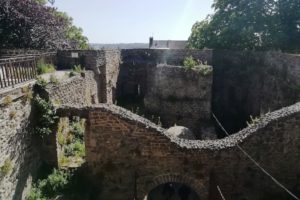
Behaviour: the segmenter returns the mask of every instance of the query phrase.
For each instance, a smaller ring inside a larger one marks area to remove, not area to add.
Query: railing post
[[[12,63],[10,59],[9,62],[9,66],[10,76],[13,89],[15,85],[15,84],[13,72]]]
[[[37,65],[36,56],[34,56],[33,61],[33,66],[34,74],[34,78],[36,78],[37,74]]]
[[[4,83],[2,81],[2,77],[1,77],[3,73],[2,71],[1,62],[0,65],[0,84],[1,88],[4,88]]]

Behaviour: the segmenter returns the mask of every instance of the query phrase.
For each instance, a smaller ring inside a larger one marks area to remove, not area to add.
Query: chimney
[[[154,41],[153,37],[150,37],[149,40],[149,47],[150,49],[153,45],[153,41]]]

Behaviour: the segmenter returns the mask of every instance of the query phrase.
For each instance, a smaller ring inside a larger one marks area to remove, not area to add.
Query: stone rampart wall
[[[195,141],[180,139],[166,134],[165,130],[146,120],[121,108],[111,105],[98,105],[91,108],[64,108],[66,113],[82,113],[88,117],[87,128],[85,137],[87,165],[92,179],[102,190],[102,197],[113,199],[131,199],[135,196],[139,199],[143,199],[150,190],[162,183],[173,182],[185,183],[194,189],[201,199],[218,199],[216,187],[220,186],[225,197],[233,200],[242,198],[253,199],[268,199],[272,198],[287,199],[286,193],[279,187],[239,150],[238,145],[248,152],[259,164],[288,188],[296,192],[300,192],[300,187],[298,179],[300,169],[299,152],[299,145],[300,103],[268,114],[249,127],[224,139],[207,141]]]
[[[199,139],[201,139],[205,130],[201,130],[201,128],[208,127],[211,119],[211,97],[212,87],[213,71],[211,66],[203,66],[196,69],[188,69],[178,66],[162,65],[158,65],[148,77],[148,91],[144,100],[146,112],[159,116],[164,127],[170,127],[174,125],[189,127]],[[213,131],[210,135],[214,135]]]
[[[212,105],[213,111],[220,119],[226,128],[232,133],[237,131],[246,126],[246,121],[250,121],[250,115],[257,116],[295,103],[300,100],[300,56],[276,52],[244,52],[222,51],[214,51],[213,56],[214,77],[213,84],[213,100]]]
[[[118,78],[119,72],[119,68],[121,60],[120,59],[120,50],[83,50],[66,50],[64,51],[58,51],[58,69],[72,69],[74,65],[80,65],[87,70],[92,70],[95,74],[95,79],[97,83],[97,90],[99,102],[104,103],[109,102],[107,103],[111,103],[114,101],[115,97],[116,86]],[[76,54],[79,56],[76,58],[72,57],[72,55]]]
[[[126,50],[121,50],[122,62],[120,67],[120,71],[119,78],[117,86],[117,96],[118,98],[131,96],[144,97],[147,91],[147,87],[150,74],[149,71],[155,68],[157,64],[182,65],[183,61],[186,57],[192,56],[196,59],[211,64],[212,60],[212,51],[210,50],[198,51],[200,50],[189,50],[185,49],[175,50],[149,49],[130,49]]]
[[[95,79],[95,75],[93,71],[86,71],[73,77],[62,80],[58,83],[51,83],[47,85],[42,93],[46,98],[51,100],[55,104],[58,106],[69,104],[81,106],[84,106],[98,103],[97,84]]]
[[[31,186],[32,177],[35,175],[40,164],[40,157],[37,148],[37,144],[33,138],[29,127],[30,121],[31,105],[28,98],[28,92],[31,92],[31,87],[27,88],[28,84],[26,86],[15,88],[0,94],[0,199],[6,200],[13,199],[25,199],[25,197],[28,193]]]

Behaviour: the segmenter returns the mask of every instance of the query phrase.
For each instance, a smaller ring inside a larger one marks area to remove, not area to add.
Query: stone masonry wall
[[[106,51],[105,54],[106,65],[105,66],[105,81],[106,88],[105,86],[106,94],[106,103],[114,103],[116,99],[116,93],[117,83],[119,75],[120,66],[121,60],[121,56],[120,51]]]
[[[58,51],[58,69],[71,69],[75,65],[79,65],[79,64],[83,67],[88,70],[92,70],[95,74],[95,79],[97,83],[97,90],[99,102],[106,103],[106,102],[113,103],[115,96],[115,90],[119,72],[120,58],[120,51],[116,50],[66,50],[62,51]],[[78,54],[78,58],[73,58],[72,53]]]
[[[246,126],[246,121],[250,121],[250,115],[257,116],[295,103],[300,100],[300,59],[299,55],[294,55],[275,52],[244,52],[222,51],[214,51],[213,56],[214,77],[213,92],[213,111],[220,119],[227,130],[233,133]]]
[[[144,97],[147,91],[147,82],[146,82],[149,78],[148,70],[155,69],[157,64],[182,65],[183,59],[189,56],[192,56],[196,59],[211,64],[212,60],[212,51],[210,50],[198,51],[200,50],[189,50],[185,49],[175,50],[149,49],[129,49],[125,50],[121,50],[122,63],[120,67],[120,71],[119,78],[117,86],[117,98],[137,96],[138,97]]]
[[[19,87],[0,94],[0,168],[0,199],[7,200],[13,199],[18,200],[25,199],[25,197],[29,191],[31,185],[32,177],[35,175],[40,163],[39,151],[34,147],[38,146],[33,138],[28,126],[31,112],[31,103],[25,99],[23,89]],[[7,171],[2,169],[6,162]],[[11,97],[12,101],[8,101],[7,96]]]
[[[205,66],[205,68],[199,69],[191,69],[189,70],[179,66],[162,65],[158,65],[148,77],[150,79],[148,82],[148,91],[144,99],[146,111],[152,114],[160,116],[163,127],[169,127],[175,125],[189,127],[200,140],[202,138],[202,134],[205,130],[200,129],[210,125],[211,113],[211,102],[212,84],[213,74],[211,66]],[[213,131],[212,135],[214,135]]]
[[[124,109],[111,105],[98,105],[91,108],[64,108],[65,113],[80,112],[87,116],[87,128],[85,137],[87,165],[90,177],[102,192],[99,198],[115,200],[120,199],[127,200],[135,198],[141,200],[153,189],[160,184],[171,182],[183,183],[189,186],[199,195],[200,199],[220,200],[217,189],[219,185],[226,199],[238,200],[243,199],[288,199],[288,195],[250,161],[240,150],[237,145],[246,151],[265,169],[288,188],[298,195],[300,191],[299,176],[300,167],[299,152],[300,139],[299,135],[300,113],[300,103],[288,107],[268,114],[249,127],[224,139],[208,141],[200,141],[180,139],[167,134],[165,130],[138,116]]]
[[[48,84],[45,89],[44,93],[48,99],[50,99],[54,104],[58,104],[58,106],[68,104],[76,105],[81,106],[89,105],[98,103],[97,84],[96,80],[94,78],[95,74],[91,71],[85,71],[84,73],[75,76],[61,81],[57,84]]]

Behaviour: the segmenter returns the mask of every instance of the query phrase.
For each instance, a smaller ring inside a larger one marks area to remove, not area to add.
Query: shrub
[[[23,103],[25,103],[29,101],[33,98],[33,94],[30,88],[28,87],[30,86],[25,86],[27,87],[23,87],[22,90],[23,95],[22,99]]]
[[[58,161],[58,165],[61,166],[65,166],[69,165],[70,161],[70,159],[63,154],[62,153],[59,157]]]
[[[35,134],[36,134],[43,138],[45,136],[51,134],[54,126],[58,118],[56,115],[56,113],[54,107],[51,103],[51,102],[45,100],[41,98],[37,95],[34,99],[33,103],[36,120],[36,125],[34,129]]]
[[[191,69],[198,65],[199,63],[191,56],[187,57],[186,57],[183,62],[184,67],[187,69]]]
[[[76,76],[75,72],[72,71],[68,73],[70,74],[67,76],[72,77]]]
[[[44,59],[40,59],[37,63],[37,73],[40,74],[51,73],[56,71],[55,67],[54,65],[45,63]]]
[[[77,141],[74,145],[74,150],[76,158],[77,157],[84,157],[85,155],[85,145],[81,142]]]
[[[39,77],[38,75],[36,84],[41,87],[44,88],[45,88],[48,83],[47,81],[40,76]]]
[[[58,78],[53,74],[51,74],[50,77],[50,83],[57,85],[59,82]]]
[[[65,156],[70,157],[74,157],[72,156],[79,157],[84,157],[85,155],[85,147],[83,142],[77,140],[76,142],[69,145],[65,146],[64,153]]]
[[[250,126],[258,124],[261,120],[261,119],[257,117],[252,117],[254,116],[250,115],[250,121],[247,121],[247,126]]]
[[[48,198],[44,197],[43,196],[41,189],[39,188],[35,185],[31,188],[31,189],[26,199],[27,200],[48,200]]]
[[[57,136],[58,144],[60,144],[62,147],[65,143],[66,145],[66,139],[64,134],[65,130],[68,126],[68,118],[60,118],[58,125],[57,134]]]
[[[63,193],[66,190],[70,180],[70,173],[60,170],[54,169],[52,173],[45,179],[41,180],[39,180],[37,184],[34,185],[29,194],[27,197],[27,200],[43,200],[52,199],[58,195]]]
[[[66,140],[63,134],[64,133],[59,132],[57,136],[58,143],[61,147],[62,146],[66,143]]]
[[[12,168],[12,161],[10,159],[6,159],[3,165],[3,166],[0,167],[0,172],[2,176],[6,176],[7,175],[11,172]]]
[[[78,120],[72,123],[70,128],[71,130],[71,132],[75,137],[80,139],[83,140],[84,133],[85,129],[85,120],[81,119],[82,120]]]
[[[80,73],[84,71],[84,67],[83,69],[81,65],[74,65],[72,71],[78,73]]]
[[[194,69],[204,76],[210,75],[213,71],[213,68],[210,66],[201,64],[199,65],[194,68]]]

